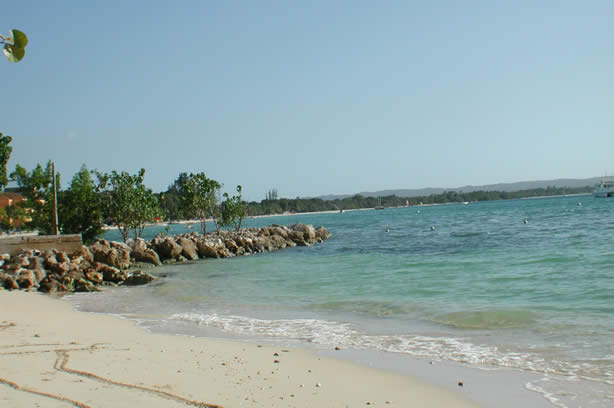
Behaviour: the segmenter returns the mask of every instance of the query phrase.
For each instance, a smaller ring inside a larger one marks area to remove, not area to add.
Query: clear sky
[[[203,172],[224,184],[227,191],[242,183],[245,199],[261,200],[272,187],[283,197],[347,194],[391,188],[449,187],[569,177],[580,178],[614,174],[614,2],[610,1],[198,1],[57,1],[5,1],[0,12],[0,32],[7,34],[12,27],[24,31],[30,39],[24,60],[16,64],[0,61],[2,88],[0,103],[0,131],[14,138],[9,171],[19,164],[29,169],[54,159],[65,187],[84,162],[90,169],[135,171],[146,168],[146,183],[155,191],[165,190],[181,172]]]

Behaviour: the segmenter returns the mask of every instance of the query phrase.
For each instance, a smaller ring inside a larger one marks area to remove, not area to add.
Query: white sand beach
[[[472,407],[477,406],[458,393],[405,376],[358,365],[350,362],[322,356],[308,350],[279,348],[244,342],[155,334],[140,328],[134,322],[107,315],[93,314],[75,311],[68,302],[42,294],[0,290],[0,407],[158,407],[189,406],[234,408],[239,407],[359,407],[370,406],[393,407]]]

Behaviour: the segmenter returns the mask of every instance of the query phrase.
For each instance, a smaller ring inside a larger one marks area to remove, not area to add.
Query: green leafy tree
[[[133,230],[135,238],[142,236],[143,230],[147,223],[152,222],[159,213],[158,201],[155,195],[144,184],[145,169],[141,169],[137,174],[132,175],[124,171],[120,173],[113,171],[109,174],[96,173],[98,180],[97,191],[101,193],[103,214],[110,222],[118,227],[124,241],[128,238],[129,232]]]
[[[185,216],[182,213],[180,198],[182,194],[182,187],[187,179],[188,174],[184,172],[179,174],[178,178],[169,186],[166,192],[160,194],[160,203],[161,209],[167,219],[172,221],[181,219]]]
[[[273,201],[278,199],[278,193],[277,189],[271,189],[266,193],[266,197],[265,200],[268,200]]]
[[[26,226],[34,229],[38,229],[42,234],[55,234],[54,227],[53,200],[53,189],[52,162],[49,161],[44,169],[39,163],[30,173],[23,166],[17,165],[15,171],[10,174],[11,178],[16,180],[21,194],[27,199],[19,204],[26,212]],[[60,175],[56,173],[56,188],[60,189]]]
[[[160,209],[165,220],[173,221],[181,219],[180,206],[179,197],[177,193],[171,192],[167,192],[165,193],[160,193],[159,197],[159,201]]]
[[[0,34],[0,44],[4,45],[3,50],[4,54],[10,62],[19,62],[25,55],[25,48],[28,43],[28,39],[25,33],[15,29],[10,30],[8,38]]]
[[[240,229],[242,221],[246,214],[246,206],[242,199],[242,185],[236,186],[237,195],[230,197],[228,193],[224,193],[223,196],[225,199],[221,204],[221,209],[220,224],[223,226],[227,226],[234,225],[237,231]]]
[[[60,228],[63,233],[81,233],[85,243],[89,243],[102,233],[103,220],[102,203],[97,192],[92,177],[85,164],[83,164],[79,172],[75,174],[71,182],[70,188],[59,195],[58,206],[60,224]]]
[[[4,208],[0,208],[0,230],[7,232],[12,231],[20,228],[24,225],[26,213],[24,209],[17,205],[10,205]]]
[[[179,184],[180,200],[180,205],[182,213],[186,218],[194,218],[199,220],[203,234],[206,234],[206,220],[209,216],[215,220],[218,219],[218,208],[217,204],[219,192],[221,188],[221,184],[215,180],[207,178],[204,172],[196,174],[190,174],[180,178]],[[216,221],[216,226],[219,227]]]
[[[7,173],[7,169],[6,167],[9,159],[12,152],[12,148],[10,145],[13,139],[9,136],[3,136],[0,131],[0,189],[6,186],[8,182]]]
[[[7,232],[11,230],[12,228],[12,222],[7,210],[9,208],[13,206],[8,206],[5,208],[0,208],[0,228],[3,232]]]

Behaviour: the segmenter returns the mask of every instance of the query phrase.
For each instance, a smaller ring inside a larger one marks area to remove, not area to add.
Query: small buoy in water
[[[577,206],[578,204],[578,206],[582,206],[582,202],[578,202]]]
[[[430,227],[431,230],[435,230],[435,227],[433,226]]]
[[[523,222],[524,224],[528,224],[528,220],[526,219],[524,219]]]
[[[387,233],[391,231],[390,230],[389,228],[386,228],[386,231]]]

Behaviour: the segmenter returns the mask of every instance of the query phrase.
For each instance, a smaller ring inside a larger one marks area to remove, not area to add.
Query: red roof
[[[6,207],[22,201],[26,199],[21,195],[22,194],[11,192],[4,192],[0,193],[0,208],[4,208]]]

